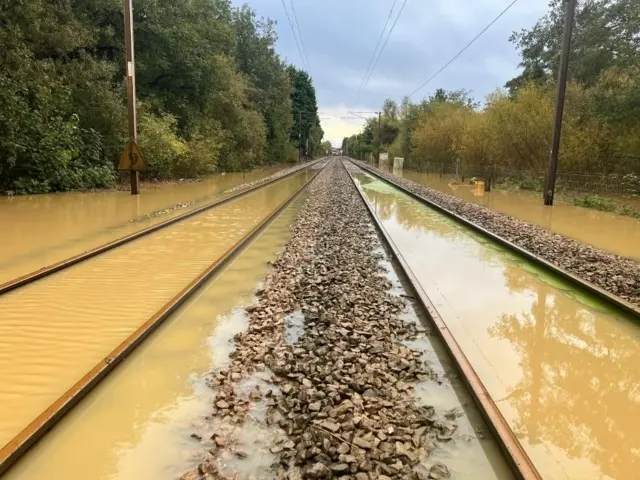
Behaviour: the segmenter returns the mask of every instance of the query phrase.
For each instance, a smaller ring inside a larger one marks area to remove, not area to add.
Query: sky
[[[294,19],[291,4],[293,3],[316,92],[324,136],[337,148],[344,137],[361,131],[363,119],[344,119],[354,107],[364,76],[383,28],[393,4],[393,14],[387,28],[388,32],[405,0],[372,0],[283,0],[293,23]],[[385,99],[390,98],[400,102],[403,97],[416,89],[448,61],[499,14],[512,0],[408,0],[401,15],[355,109],[356,112],[372,112],[380,109]],[[430,95],[438,88],[468,90],[479,101],[519,73],[517,48],[508,41],[512,32],[531,27],[547,10],[548,0],[520,0],[461,56],[428,85],[411,98],[415,102]],[[281,0],[234,0],[234,3],[247,3],[259,16],[275,19],[278,38],[276,48],[281,57],[298,68],[307,70],[299,52]]]

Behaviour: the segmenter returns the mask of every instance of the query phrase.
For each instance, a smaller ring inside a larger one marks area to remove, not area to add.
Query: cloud
[[[361,119],[346,119],[354,116],[348,113],[352,108],[345,105],[331,105],[329,106],[320,106],[321,116],[321,125],[325,134],[325,139],[329,140],[334,147],[341,147],[343,138],[361,132],[365,120]]]
[[[331,142],[340,142],[343,136],[353,133],[358,123],[340,119],[352,108],[381,31],[393,2],[389,0],[293,0],[308,56],[319,105],[323,110],[335,112],[331,120],[323,121],[323,126]],[[378,110],[386,97],[400,101],[403,96],[413,91],[458,52],[509,4],[511,0],[409,0],[359,102],[358,110]],[[416,101],[432,93],[438,88],[471,90],[479,101],[518,73],[519,56],[514,46],[508,40],[512,32],[533,26],[538,18],[546,12],[548,0],[524,0],[517,3],[466,52],[430,84],[411,98]],[[302,65],[282,3],[274,0],[248,0],[248,4],[260,15],[277,20],[277,49],[281,56],[298,67]],[[395,3],[394,19],[403,0]],[[289,9],[291,0],[284,0]]]

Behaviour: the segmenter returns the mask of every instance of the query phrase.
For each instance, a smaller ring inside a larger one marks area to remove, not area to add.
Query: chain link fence
[[[511,166],[499,165],[463,165],[462,162],[456,163],[413,162],[404,160],[407,168],[424,173],[436,174],[457,179],[461,181],[470,181],[473,177],[487,181],[490,177],[492,185],[505,185],[524,190],[542,191],[546,173],[546,169],[515,169]],[[569,192],[599,194],[630,195],[640,195],[640,175],[633,173],[607,175],[559,172],[556,179],[556,190]]]

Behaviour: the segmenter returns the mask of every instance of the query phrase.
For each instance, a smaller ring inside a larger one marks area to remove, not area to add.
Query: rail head
[[[0,449],[0,477],[10,468],[34,445],[45,435],[119,364],[123,361],[179,307],[209,279],[228,263],[294,201],[332,161],[328,161],[322,168],[316,170],[310,178],[288,199],[250,231],[172,299],[111,352],[17,435]],[[317,164],[324,159],[320,159],[311,165]]]
[[[640,308],[629,302],[593,284],[533,253],[494,233],[460,215],[445,208],[405,188],[382,175],[373,169],[348,159],[349,162],[385,182],[399,189],[404,193],[453,219],[467,227],[472,229],[537,265],[569,282],[580,289],[596,296],[612,307],[630,316],[637,322],[640,322]]]
[[[433,303],[420,284],[404,257],[376,214],[375,210],[347,168],[347,171],[354,185],[364,203],[378,233],[391,252],[394,259],[400,267],[401,272],[407,280],[418,302],[433,325],[469,390],[471,395],[492,432],[516,477],[525,480],[538,480],[542,478],[495,403]],[[351,162],[354,166],[361,168],[356,163]]]

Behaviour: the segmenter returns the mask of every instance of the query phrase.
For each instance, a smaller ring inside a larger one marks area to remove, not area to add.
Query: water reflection
[[[599,466],[601,474],[614,479],[635,478],[640,464],[639,439],[638,435],[640,406],[640,377],[637,366],[640,359],[637,331],[621,319],[602,326],[602,318],[583,309],[572,312],[559,303],[566,302],[565,298],[558,298],[550,288],[538,287],[532,292],[536,299],[529,312],[502,316],[490,330],[491,335],[508,341],[519,352],[522,380],[509,388],[505,400],[518,411],[518,418],[513,427],[520,435],[526,436],[531,445],[541,446],[550,443],[561,449],[566,456],[574,460],[587,459]]]
[[[589,478],[636,479],[640,458],[640,359],[640,338],[637,325],[630,319],[608,309],[598,301],[573,290],[566,283],[459,225],[367,175],[358,175],[357,179],[389,232],[483,381],[544,478],[580,479]]]
[[[552,209],[542,205],[540,194],[533,192],[496,190],[485,192],[482,184],[470,185],[434,174],[421,173],[404,169],[402,173],[402,177],[420,184],[537,225],[587,244],[627,257],[640,260],[640,220],[611,213],[577,207],[568,203],[557,201]],[[620,203],[630,203],[629,197],[619,197]]]

